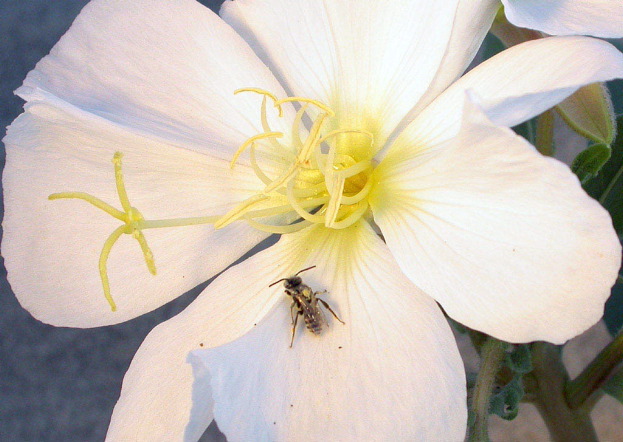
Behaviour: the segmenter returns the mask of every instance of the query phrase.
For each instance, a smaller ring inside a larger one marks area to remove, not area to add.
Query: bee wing
[[[315,309],[317,312],[317,316],[318,316],[320,321],[325,325],[328,326],[328,322],[326,317],[323,311],[320,307],[319,305],[316,305]]]
[[[301,308],[303,315],[311,321],[317,321],[323,319],[322,313],[318,307],[313,305],[308,301],[303,299],[300,303]]]

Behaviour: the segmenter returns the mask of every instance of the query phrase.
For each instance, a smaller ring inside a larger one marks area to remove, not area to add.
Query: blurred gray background
[[[27,311],[23,310],[12,293],[6,279],[6,272],[3,262],[0,271],[0,442],[25,441],[103,441],[114,406],[118,398],[123,377],[135,352],[149,331],[159,323],[173,316],[187,306],[197,295],[201,287],[151,313],[120,325],[87,330],[52,327],[33,319]],[[7,127],[22,111],[23,100],[13,95],[13,91],[20,85],[26,75],[66,31],[87,0],[0,0],[0,138],[4,137]],[[225,441],[215,427],[211,427],[201,440],[206,441]],[[204,0],[200,2],[217,12],[223,0]],[[4,168],[5,153],[2,145],[1,160]],[[2,202],[0,198],[0,213],[3,213]]]
[[[100,441],[104,439],[114,405],[118,398],[123,377],[134,354],[146,335],[153,327],[184,309],[197,295],[204,285],[151,313],[120,325],[87,330],[51,327],[34,319],[18,304],[7,283],[3,261],[0,270],[0,442],[55,441]],[[0,0],[0,138],[4,137],[6,126],[22,112],[23,101],[12,94],[26,75],[59,39],[88,0]],[[523,428],[493,419],[492,440],[539,441],[547,440],[545,428],[535,425],[540,418],[529,410],[519,415],[524,419]],[[608,433],[600,432],[603,441],[611,442],[623,440],[623,417],[616,403],[606,402],[598,413],[602,428],[612,431]],[[597,324],[592,337],[579,337],[570,355],[593,349],[593,354],[607,342],[609,337],[603,325]],[[612,89],[618,112],[623,112],[623,81],[617,81]],[[225,440],[216,427],[212,425],[201,439],[205,442]],[[223,0],[199,0],[216,12]],[[591,359],[587,356],[577,362],[572,374],[576,374]],[[4,147],[2,144],[0,159],[4,168]],[[4,210],[0,199],[0,214]]]

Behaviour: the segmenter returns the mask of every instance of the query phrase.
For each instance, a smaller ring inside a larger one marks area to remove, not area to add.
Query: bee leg
[[[319,298],[317,298],[323,305],[326,309],[330,311],[333,316],[340,322],[343,324],[345,324],[345,322],[341,320],[331,308],[328,304],[328,303],[323,300]]]
[[[294,317],[292,329],[292,335],[291,340],[290,347],[291,349],[293,345],[293,341],[295,334],[296,327],[298,319],[300,312],[297,312],[296,316]]]
[[[297,307],[296,303],[293,301],[291,304],[291,323],[294,324],[295,322],[295,315],[299,316],[298,315],[298,310],[295,314],[295,307]]]

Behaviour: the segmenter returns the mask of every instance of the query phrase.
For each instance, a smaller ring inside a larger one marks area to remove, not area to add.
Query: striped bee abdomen
[[[301,310],[303,311],[303,315],[306,326],[308,330],[315,334],[320,334],[322,330],[323,326],[323,317],[317,306],[305,303],[301,305]]]
[[[312,316],[305,316],[304,318],[308,330],[315,334],[320,334],[322,331],[322,319],[316,316],[310,317]]]

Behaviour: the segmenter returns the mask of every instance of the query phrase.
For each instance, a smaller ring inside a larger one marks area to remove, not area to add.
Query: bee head
[[[284,285],[286,289],[292,289],[302,284],[302,279],[298,275],[303,272],[311,269],[317,266],[312,266],[301,270],[291,277],[279,279],[268,286],[271,287],[280,282],[284,280]]]
[[[286,289],[290,289],[294,288],[302,283],[302,281],[301,277],[297,276],[293,276],[284,280],[284,285]]]

